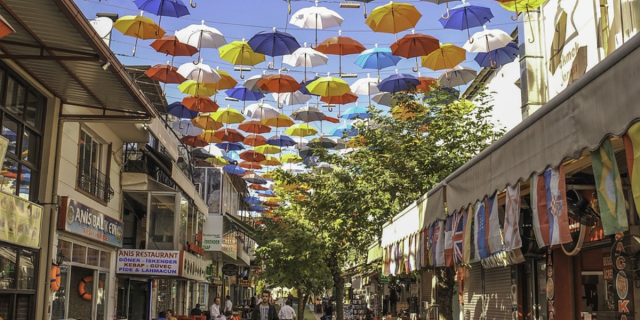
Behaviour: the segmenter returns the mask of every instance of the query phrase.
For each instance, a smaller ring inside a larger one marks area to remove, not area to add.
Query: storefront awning
[[[421,225],[421,221],[418,203],[414,202],[408,207],[396,216],[383,227],[381,246],[384,248],[409,236],[410,235],[422,230]]]
[[[255,240],[255,234],[256,230],[248,224],[246,223],[236,216],[231,214],[226,214],[225,212],[224,217],[225,217],[232,223],[242,232],[244,233],[251,238]]]
[[[526,180],[534,173],[541,173],[545,168],[558,166],[565,158],[579,158],[583,149],[595,150],[608,135],[619,136],[625,133],[629,126],[640,118],[640,91],[637,87],[637,79],[640,74],[640,37],[633,37],[627,42],[566,89],[488,148],[446,178],[444,182],[429,192],[433,196],[446,185],[446,200],[449,213],[467,205],[509,185],[514,185],[520,180]],[[439,215],[444,210],[427,208],[427,215]],[[428,208],[433,198],[429,197]]]
[[[123,172],[121,180],[122,186],[123,191],[149,191],[172,192],[177,192],[177,191],[155,180],[145,173]]]
[[[370,264],[378,260],[381,260],[383,256],[383,250],[379,243],[375,243],[369,247],[367,257],[367,264]]]

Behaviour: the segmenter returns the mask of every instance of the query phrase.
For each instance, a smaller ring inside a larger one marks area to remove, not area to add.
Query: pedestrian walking
[[[271,299],[271,295],[269,291],[263,291],[261,297],[262,302],[254,309],[252,313],[251,320],[279,320],[278,314],[274,305],[270,303]]]
[[[233,304],[229,295],[226,296],[225,307],[225,312],[230,311],[232,312]]]
[[[294,310],[291,306],[291,301],[287,300],[284,305],[280,310],[278,314],[280,320],[295,320],[296,318],[296,314]]]
[[[329,301],[325,309],[325,319],[328,320],[332,320],[333,311],[334,311],[333,305],[331,301]]]

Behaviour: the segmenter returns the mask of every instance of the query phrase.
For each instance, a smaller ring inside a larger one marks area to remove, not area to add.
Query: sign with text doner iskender
[[[180,251],[150,250],[124,249],[118,250],[117,269],[117,274],[124,274],[151,275],[160,276],[179,276],[181,258]]]
[[[62,205],[59,211],[58,225],[58,229],[72,233],[103,243],[112,245],[118,247],[122,247],[123,241],[123,229],[124,225],[122,221],[113,218],[68,197],[62,197]]]

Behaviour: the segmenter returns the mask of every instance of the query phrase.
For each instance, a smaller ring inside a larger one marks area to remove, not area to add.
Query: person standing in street
[[[274,305],[270,304],[271,296],[269,291],[263,291],[261,297],[262,302],[254,309],[251,316],[251,320],[279,320],[278,314]]]
[[[291,301],[287,300],[284,305],[280,310],[278,315],[280,320],[294,320],[296,319],[296,315],[294,310],[291,306]]]
[[[220,312],[220,304],[221,302],[219,297],[217,297],[214,299],[214,303],[210,306],[210,318],[211,320],[215,320],[220,317],[221,313]]]
[[[228,311],[233,312],[232,307],[233,309],[233,304],[229,295],[226,296],[225,305],[225,310],[224,308],[225,314]]]
[[[331,301],[329,301],[325,309],[325,319],[328,320],[332,320],[333,311],[333,305]]]

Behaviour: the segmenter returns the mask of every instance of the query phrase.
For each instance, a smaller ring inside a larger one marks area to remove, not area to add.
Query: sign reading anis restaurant
[[[124,225],[122,221],[113,218],[68,197],[62,197],[62,205],[59,211],[58,228],[67,232],[72,233],[103,243],[118,247],[122,247],[123,241],[123,229]]]
[[[176,276],[198,281],[206,281],[206,273],[207,263],[198,257],[185,251],[167,250],[150,250],[128,249],[122,249],[118,250],[117,267],[116,269],[118,274],[127,274],[157,276]]]

